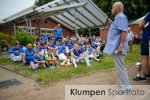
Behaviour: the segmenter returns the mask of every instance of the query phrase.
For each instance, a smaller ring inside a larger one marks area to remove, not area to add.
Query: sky
[[[18,12],[31,6],[34,5],[35,0],[0,0],[0,19],[3,19],[8,17]]]

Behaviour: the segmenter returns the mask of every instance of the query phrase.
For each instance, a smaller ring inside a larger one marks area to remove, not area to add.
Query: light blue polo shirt
[[[121,36],[123,31],[128,32],[128,20],[126,16],[126,14],[125,16],[122,12],[120,13],[115,17],[114,21],[111,25],[108,32],[107,41],[106,45],[103,51],[103,52],[107,54],[111,54],[115,53],[115,52],[118,48],[121,41]],[[121,54],[126,55],[128,47],[128,40],[127,38],[124,44],[123,51],[123,53]]]

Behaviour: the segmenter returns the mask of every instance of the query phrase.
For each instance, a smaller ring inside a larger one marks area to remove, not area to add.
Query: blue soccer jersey
[[[59,54],[63,53],[64,55],[65,51],[65,47],[64,46],[60,46],[59,51],[58,49],[58,54]]]
[[[83,48],[82,51],[85,52],[88,50],[90,54],[92,52],[92,48],[90,47],[88,48]]]
[[[42,58],[39,56],[33,56],[31,61],[35,62],[33,63],[36,64],[35,60],[38,61],[42,61]]]
[[[78,57],[83,53],[82,50],[77,50],[73,49],[73,54]]]
[[[9,53],[14,53],[16,51],[23,52],[23,49],[21,48],[15,48],[15,47],[11,49],[10,48]]]
[[[34,53],[34,49],[29,50],[28,48],[27,48],[24,53],[26,54],[26,59],[31,59],[32,58]]]
[[[58,37],[62,37],[62,28],[58,28],[58,26],[55,31],[55,38]]]
[[[19,56],[21,52],[25,52],[24,51],[23,49],[19,47],[20,48],[15,48],[15,47],[11,49],[10,48],[9,53],[13,53],[15,56]],[[18,51],[18,53],[14,53],[17,51]]]
[[[69,42],[65,45],[70,49],[72,49],[74,44],[73,42],[69,43]]]
[[[41,36],[40,39],[41,40],[45,42],[48,40],[47,36]]]
[[[91,46],[93,49],[97,49],[98,45],[96,44],[91,44]]]

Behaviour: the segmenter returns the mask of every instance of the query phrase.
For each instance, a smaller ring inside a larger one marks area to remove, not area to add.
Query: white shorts
[[[34,64],[34,68],[38,68],[39,66],[39,64]],[[31,68],[31,66],[32,68],[31,63],[29,67]],[[33,61],[33,63],[34,63],[34,62]]]
[[[80,58],[77,59],[73,57],[71,57],[71,59],[72,63],[74,59],[76,63],[79,63],[80,59]]]
[[[91,53],[89,56],[89,58],[93,58],[95,56]]]
[[[73,49],[68,49],[70,48],[66,47],[66,51],[64,51],[68,54],[71,53]]]
[[[14,61],[21,61],[22,59],[22,55],[21,52],[19,56],[15,56],[14,54],[11,54],[11,60]]]
[[[43,49],[42,48],[41,52],[43,56],[44,55],[48,54],[47,50],[45,50],[45,54]]]
[[[79,63],[80,59],[75,59],[76,63]]]
[[[62,53],[58,55],[59,60],[63,61],[67,59],[67,56],[66,58],[65,54]]]
[[[37,68],[40,66],[38,64],[34,64],[34,67]]]
[[[22,56],[14,56],[13,61],[21,61],[22,60]]]
[[[69,53],[69,49],[70,48],[66,47],[66,51],[65,51],[68,55]]]

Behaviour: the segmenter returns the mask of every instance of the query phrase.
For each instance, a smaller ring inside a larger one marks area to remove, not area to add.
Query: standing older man
[[[124,6],[123,6],[122,2],[117,2],[113,4],[112,9],[112,13],[115,17],[114,21],[111,25],[109,30],[107,39],[107,43],[103,51],[104,53],[108,54],[112,54],[112,55],[114,59],[115,68],[118,76],[121,89],[126,90],[126,89],[130,89],[131,88],[129,84],[128,76],[127,71],[124,64],[124,59],[127,52],[128,46],[128,40],[126,38],[128,30],[128,21],[127,17],[123,13]]]

